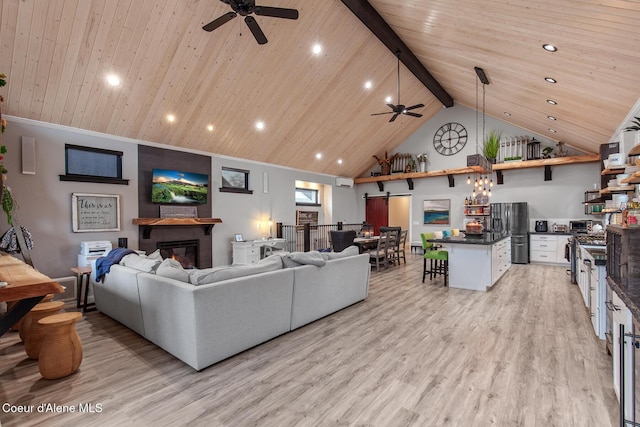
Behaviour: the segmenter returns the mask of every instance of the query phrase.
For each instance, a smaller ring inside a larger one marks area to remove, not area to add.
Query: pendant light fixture
[[[490,197],[493,184],[491,163],[480,152],[480,134],[484,141],[485,129],[485,86],[490,83],[483,69],[479,67],[473,67],[477,77],[476,82],[476,154],[467,157],[467,167],[474,171],[474,187],[472,197],[474,200],[477,194]],[[479,82],[482,83],[482,130],[480,133],[478,116],[479,112]],[[470,175],[467,178],[467,183],[470,184],[471,180]]]

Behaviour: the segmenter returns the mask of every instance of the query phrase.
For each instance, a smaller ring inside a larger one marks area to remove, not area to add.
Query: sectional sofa
[[[137,255],[126,255],[119,264],[111,266],[110,272],[98,283],[93,275],[91,279],[97,309],[123,324],[197,370],[201,370],[217,362],[365,299],[368,295],[370,268],[368,254],[359,255],[356,246],[339,253],[280,253],[261,260],[258,264],[247,266],[228,266],[199,270],[183,270],[176,261],[155,259]]]

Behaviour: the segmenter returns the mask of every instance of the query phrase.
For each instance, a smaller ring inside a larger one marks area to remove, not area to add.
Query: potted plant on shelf
[[[551,147],[545,147],[542,151],[542,153],[543,159],[547,159],[551,158],[551,155],[553,151],[553,148]]]
[[[428,158],[427,154],[420,154],[417,156],[417,160],[419,164],[419,171],[422,172],[426,172],[426,163],[428,159]]]
[[[497,158],[498,153],[500,146],[500,141],[502,133],[501,131],[491,130],[486,136],[484,141],[483,150],[483,154],[491,163],[495,163]]]

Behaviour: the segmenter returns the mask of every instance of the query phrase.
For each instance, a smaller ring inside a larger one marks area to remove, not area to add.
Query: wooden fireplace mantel
[[[213,226],[222,222],[221,218],[133,218],[133,224],[143,227],[143,239],[149,239],[153,227],[160,226],[203,226],[205,231],[205,235],[210,235]]]

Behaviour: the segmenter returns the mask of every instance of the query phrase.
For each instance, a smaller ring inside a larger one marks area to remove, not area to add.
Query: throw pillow
[[[195,270],[189,274],[189,281],[194,285],[200,285],[222,281],[266,272],[279,270],[282,269],[282,262],[279,256],[270,256],[253,265],[222,266],[199,270]]]
[[[120,264],[140,271],[151,273],[155,271],[160,264],[162,260],[153,259],[135,254],[130,254],[125,256],[124,256],[120,262]]]
[[[451,231],[449,230],[444,230],[442,233],[444,238],[452,236],[451,235]]]
[[[146,256],[147,258],[162,261],[162,257],[159,249],[156,249],[155,251],[150,254]]]
[[[292,252],[287,257],[283,257],[283,261],[287,267],[289,266],[306,265],[310,265],[323,266],[327,263],[324,258],[320,252],[316,251],[312,251],[308,252]],[[289,261],[293,261],[294,264],[290,265],[285,258],[289,258]]]
[[[452,229],[452,236],[459,236],[460,234],[460,230],[458,229]]]
[[[437,239],[442,239],[443,237],[443,232],[441,231],[435,231],[434,234],[434,238]]]
[[[356,255],[360,254],[359,253],[359,248],[356,246],[352,245],[344,249],[343,251],[339,252],[332,252],[328,253],[328,259],[336,259],[348,257]]]
[[[173,259],[167,258],[159,265],[156,271],[156,275],[173,279],[184,282],[189,282],[189,272],[185,270],[179,261]]]

